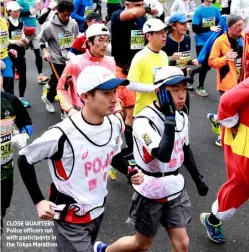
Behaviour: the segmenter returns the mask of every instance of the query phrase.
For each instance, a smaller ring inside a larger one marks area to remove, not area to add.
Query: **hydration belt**
[[[179,172],[179,169],[176,170],[171,172],[151,172],[147,171],[140,167],[141,166],[136,165],[144,174],[150,176],[158,178],[172,175],[177,176]]]
[[[105,198],[102,206],[100,206],[96,207],[90,210],[83,215],[77,215],[76,213],[80,211],[80,205],[84,206],[82,205],[84,204],[77,203],[73,198],[58,191],[53,182],[50,187],[49,198],[49,200],[57,205],[57,206],[54,210],[56,214],[55,213],[54,219],[56,219],[62,221],[73,223],[80,224],[88,223],[92,221],[92,215],[98,215],[97,217],[102,214],[103,210],[104,212]],[[97,214],[100,213],[99,215]]]

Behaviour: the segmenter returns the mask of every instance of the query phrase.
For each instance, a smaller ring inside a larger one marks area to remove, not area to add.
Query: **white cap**
[[[150,19],[146,21],[143,26],[143,33],[145,34],[149,32],[155,32],[160,31],[167,28],[167,26],[159,19]]]
[[[77,91],[78,95],[80,95],[84,93],[86,93],[95,88],[102,90],[108,90],[113,89],[119,86],[120,85],[128,85],[130,82],[126,79],[115,78],[115,75],[108,69],[102,66],[88,66],[82,71],[77,79]]]
[[[17,11],[23,9],[16,1],[11,1],[7,3],[6,8],[7,11]]]
[[[86,31],[86,37],[87,39],[94,36],[101,35],[106,35],[110,36],[110,34],[108,28],[103,24],[92,24]]]
[[[162,68],[156,72],[155,77],[154,83],[156,87],[159,87],[163,85],[168,86],[176,85],[177,84],[181,82],[188,82],[192,83],[193,81],[191,78],[185,77],[183,71],[179,68],[175,66],[166,66]]]

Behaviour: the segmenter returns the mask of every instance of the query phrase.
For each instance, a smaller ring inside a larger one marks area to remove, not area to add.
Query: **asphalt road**
[[[188,228],[191,247],[190,251],[197,252],[249,252],[249,222],[248,203],[238,211],[230,222],[225,223],[224,228],[227,241],[222,245],[218,245],[214,244],[208,240],[204,227],[200,224],[199,217],[200,213],[204,211],[210,211],[211,206],[216,197],[217,191],[222,183],[226,180],[226,176],[222,149],[218,147],[214,144],[215,138],[213,134],[209,123],[206,118],[207,113],[212,112],[216,112],[219,98],[219,94],[216,90],[216,75],[214,69],[208,73],[205,85],[209,94],[208,98],[204,98],[197,96],[194,92],[190,94],[191,98],[190,127],[190,138],[191,144],[196,160],[198,167],[208,183],[210,190],[206,197],[199,197],[193,181],[189,177],[184,168],[182,168],[182,172],[185,176],[187,181],[187,189],[191,198],[193,212],[192,221]],[[13,196],[11,206],[8,210],[5,219],[5,227],[3,235],[3,246],[2,251],[19,251],[23,252],[32,251],[36,252],[41,251],[56,251],[56,249],[49,247],[34,247],[33,240],[25,242],[26,246],[31,242],[31,247],[26,248],[17,246],[16,240],[11,242],[16,247],[6,247],[7,243],[6,236],[17,235],[19,240],[21,236],[36,235],[43,235],[51,227],[39,227],[38,223],[30,222],[39,220],[34,206],[24,186],[17,168],[15,170],[15,183]],[[116,182],[109,182],[108,188],[109,192],[104,219],[98,238],[108,243],[112,242],[125,235],[130,235],[134,234],[134,226],[125,223],[128,215],[131,199],[132,191],[124,177],[120,174]],[[39,136],[50,126],[60,121],[60,113],[58,104],[55,114],[50,114],[46,111],[45,106],[41,100],[42,85],[37,84],[36,79],[37,74],[35,64],[34,55],[32,51],[27,51],[27,73],[28,79],[26,95],[27,99],[31,102],[32,107],[28,110],[32,118],[34,125],[34,132],[31,141]],[[51,180],[46,161],[44,161],[36,165],[36,171],[39,182],[44,194],[47,195],[47,190]],[[155,252],[170,251],[170,242],[165,231],[161,228],[150,250],[149,251]],[[14,221],[23,221],[24,225],[20,227],[22,234],[13,232],[18,232],[13,228],[19,228]],[[29,227],[35,228],[38,233],[23,233]],[[48,64],[44,63],[44,73],[49,74],[50,70]],[[54,242],[50,233],[50,241],[47,237],[42,241],[37,242]],[[43,228],[43,234],[38,229]],[[173,1],[168,1],[169,6]],[[18,87],[18,83],[14,84]],[[24,245],[20,243],[19,246]]]

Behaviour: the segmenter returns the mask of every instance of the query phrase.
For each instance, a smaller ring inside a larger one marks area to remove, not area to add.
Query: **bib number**
[[[241,70],[241,58],[236,58],[238,59],[235,59],[236,68],[237,72],[237,78],[239,81]]]
[[[132,29],[131,34],[130,49],[135,50],[143,49],[145,42],[145,37],[142,31],[140,30],[133,30]]]
[[[182,55],[176,60],[176,66],[182,69],[185,69],[187,65],[188,61],[189,63],[190,57],[190,53],[189,51],[187,52],[181,52]]]
[[[1,32],[0,30],[0,48],[2,49],[7,47],[8,45],[8,32],[7,31],[3,31]]]
[[[63,50],[61,49],[66,49],[71,48],[72,45],[74,40],[74,36],[70,33],[66,34],[68,33],[59,33],[59,39],[60,49]]]
[[[215,26],[215,17],[211,17],[209,18],[203,18],[202,23],[203,24],[202,27],[205,28],[213,26]]]
[[[8,135],[1,136],[1,157],[0,155],[1,161],[1,165],[6,163],[10,161],[12,159],[13,151],[13,147],[11,141],[11,134],[6,134]]]
[[[16,30],[11,32],[11,36],[12,40],[16,40],[15,41],[23,39],[22,38],[22,31],[20,30]]]

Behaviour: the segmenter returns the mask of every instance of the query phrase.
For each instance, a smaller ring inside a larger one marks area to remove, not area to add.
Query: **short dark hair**
[[[97,90],[97,88],[95,88],[87,92],[89,94],[92,96],[94,96]]]
[[[72,1],[70,0],[62,0],[58,2],[57,8],[58,12],[62,13],[64,11],[68,11],[73,12],[74,10],[74,6]]]
[[[92,43],[93,45],[94,43],[95,36],[88,38],[88,40],[86,42],[86,49],[88,49],[89,51],[90,47],[88,43],[88,41]]]

